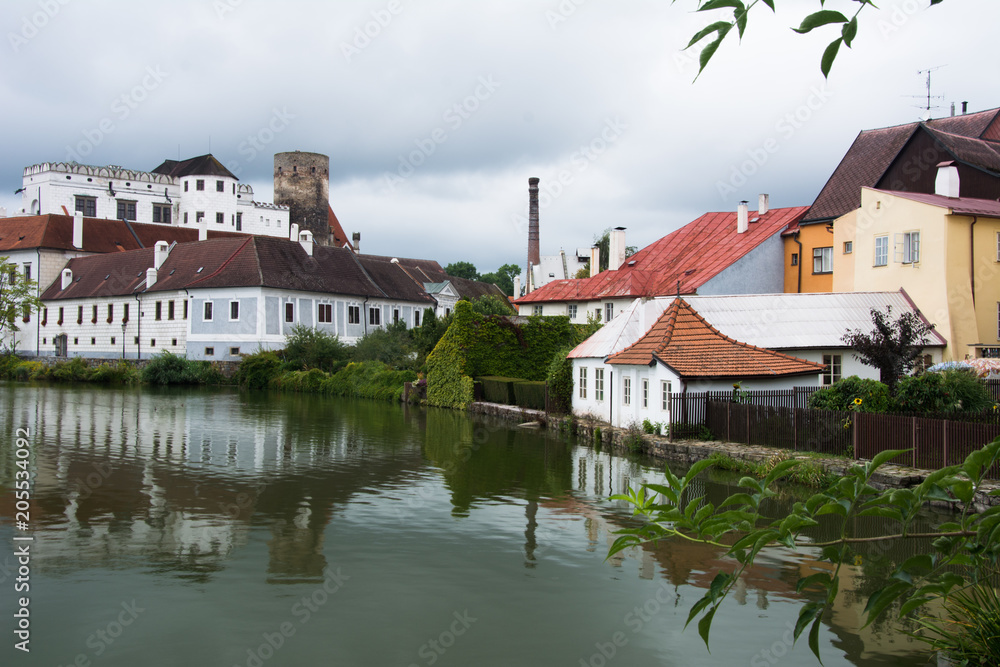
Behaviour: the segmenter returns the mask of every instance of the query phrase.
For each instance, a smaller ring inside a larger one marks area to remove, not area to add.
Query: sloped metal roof
[[[842,338],[848,330],[870,331],[872,327],[871,309],[884,311],[891,306],[894,317],[903,312],[914,312],[923,317],[904,291],[895,292],[808,293],[714,296],[689,296],[685,298],[692,307],[723,334],[737,340],[757,346],[772,349],[832,348],[847,347]],[[931,332],[928,347],[946,346],[945,340],[936,330]]]
[[[656,299],[636,299],[609,322],[594,334],[571,351],[567,357],[572,358],[604,358],[627,348],[643,337],[653,324],[671,303],[671,298],[658,298]]]

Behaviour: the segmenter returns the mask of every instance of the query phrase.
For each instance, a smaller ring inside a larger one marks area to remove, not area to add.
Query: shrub
[[[510,405],[517,405],[513,384],[521,380],[514,378],[499,376],[486,376],[480,377],[477,381],[482,385],[483,398],[488,402]]]
[[[974,371],[956,368],[938,372],[929,372],[903,379],[898,383],[896,399],[900,410],[916,412],[951,412],[955,411],[978,412],[985,410],[993,404],[992,396],[984,382],[977,378]]]
[[[545,401],[546,383],[542,381],[517,381],[512,383],[515,400],[515,405],[526,409],[545,410]]]
[[[198,384],[197,367],[185,358],[167,351],[155,356],[142,370],[141,377],[145,383],[160,385],[175,385]]]
[[[57,382],[85,382],[89,380],[91,376],[91,370],[87,365],[83,358],[77,357],[70,360],[57,362],[54,366],[45,369],[45,379],[49,379]],[[33,379],[43,379],[36,377],[33,373]],[[40,370],[39,375],[44,372]]]
[[[350,358],[351,354],[350,348],[340,340],[338,336],[310,327],[295,325],[286,337],[286,346],[283,354],[290,367],[296,370],[315,368],[328,371],[334,370],[334,365]]]
[[[123,360],[120,360],[112,364],[105,362],[93,369],[90,378],[92,382],[127,385],[138,384],[141,378],[141,372],[132,364]]]
[[[0,379],[10,379],[14,378],[15,371],[22,363],[19,357],[11,353],[8,353],[0,355]]]
[[[623,443],[631,453],[638,453],[642,452],[645,444],[644,436],[644,429],[638,423],[633,421],[627,425],[623,438]]]
[[[573,347],[565,347],[556,351],[549,365],[547,377],[548,392],[552,406],[558,413],[572,413],[572,397],[574,389],[573,367],[572,360],[567,357]]]
[[[260,351],[243,358],[235,376],[235,381],[241,388],[252,389],[264,389],[268,387],[272,379],[279,375],[282,363],[276,352],[270,351]]]
[[[852,410],[862,412],[883,413],[892,411],[895,407],[895,403],[887,385],[872,379],[864,379],[857,376],[850,376],[815,392],[809,398],[808,407],[815,409],[842,411]],[[855,399],[861,399],[860,405],[855,403]]]
[[[465,374],[465,358],[454,337],[445,334],[427,358],[427,400],[429,405],[465,409],[473,400],[473,379]]]
[[[377,361],[396,369],[413,368],[415,363],[416,355],[409,333],[404,321],[398,321],[383,329],[374,329],[357,341],[353,349],[352,360],[356,362],[371,361]]]

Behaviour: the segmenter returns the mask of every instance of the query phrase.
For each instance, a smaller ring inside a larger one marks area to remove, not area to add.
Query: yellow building
[[[831,292],[833,288],[834,264],[833,257],[835,253],[833,227],[832,221],[809,224],[799,224],[791,227],[782,234],[784,243],[784,293],[804,293]]]
[[[836,219],[832,246],[843,251],[834,253],[833,291],[905,290],[923,314],[949,343],[944,352],[944,360],[960,360],[979,356],[1000,357],[1000,201],[951,196],[958,193],[957,169],[946,162],[939,171],[937,194],[899,192],[862,188],[861,208]]]

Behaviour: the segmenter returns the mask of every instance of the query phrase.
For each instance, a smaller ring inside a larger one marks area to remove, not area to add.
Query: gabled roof
[[[83,249],[73,247],[73,216],[47,214],[42,215],[0,218],[0,252],[36,248],[95,253],[114,253],[145,247],[151,247],[158,241],[176,242],[181,243],[198,241],[198,229],[159,224],[92,218],[83,218]],[[208,238],[247,238],[245,233],[216,231],[209,229]]]
[[[353,246],[333,210],[328,204],[328,221],[330,229],[331,239],[331,244],[340,247],[346,247],[353,250]]]
[[[952,146],[958,148],[959,154],[952,154],[960,161],[986,168],[993,163],[995,148],[992,144],[997,140],[1000,129],[1000,108],[988,111],[861,131],[822,189],[803,219],[805,223],[833,219],[860,207],[861,187],[875,187],[896,158],[917,131],[926,131],[940,141],[949,152]],[[959,137],[969,140],[959,142]]]
[[[761,216],[752,210],[748,230],[742,234],[736,233],[737,215],[736,211],[708,213],[644,248],[627,259],[625,264],[616,271],[605,271],[589,278],[554,281],[516,300],[516,304],[596,300],[609,298],[650,297],[693,293],[712,278],[789,225],[797,222],[806,213],[806,207],[772,209]]]
[[[134,292],[151,292],[188,289],[231,287],[261,287],[364,297],[377,297],[432,304],[434,299],[417,288],[394,267],[386,262],[359,260],[351,250],[313,245],[313,257],[309,255],[298,242],[263,236],[246,236],[179,244],[174,247],[158,271],[156,284],[146,287],[146,270],[153,266],[153,248],[148,248],[116,254],[103,254],[73,259],[66,265],[73,273],[74,280],[64,291],[59,278],[40,297],[45,300],[129,295]]]
[[[871,310],[875,309],[883,312],[890,306],[894,317],[905,312],[912,312],[924,319],[905,292],[901,290],[893,292],[801,293],[686,297],[686,301],[723,334],[746,343],[774,350],[789,349],[832,349],[849,347],[843,341],[844,334],[849,330],[871,331],[872,327]],[[946,340],[935,330],[931,333],[927,347],[944,347]]]
[[[227,177],[240,180],[219,161],[212,154],[207,154],[181,161],[166,160],[151,172],[178,178],[194,175],[217,176]]]
[[[672,302],[670,298],[658,298],[654,299],[636,299],[631,304],[570,352],[567,358],[598,358],[603,359],[632,345],[644,335],[652,324]]]
[[[1000,217],[1000,202],[995,200],[964,197],[953,198],[942,195],[884,190],[877,190],[872,187],[872,191],[883,192],[895,196],[922,203],[949,209],[950,214],[991,217]]]
[[[683,299],[677,297],[646,334],[630,347],[608,358],[607,363],[618,365],[651,365],[659,360],[683,378],[731,378],[774,377],[821,373],[826,366],[773,351],[739,342],[722,334],[710,324]]]

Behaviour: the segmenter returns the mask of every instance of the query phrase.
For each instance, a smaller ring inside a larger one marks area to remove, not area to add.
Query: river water
[[[767,551],[715,617],[709,653],[693,625],[683,630],[688,611],[725,561],[717,549],[670,541],[605,558],[615,530],[630,523],[630,511],[607,497],[633,483],[659,481],[662,465],[595,451],[556,433],[521,429],[455,412],[303,395],[248,394],[225,390],[111,389],[0,384],[0,587],[1,665],[208,665],[258,667],[277,665],[545,665],[678,665],[817,665],[804,640],[792,647],[789,630],[798,610],[797,577],[823,567],[810,552]],[[884,553],[873,552],[845,570],[843,600],[824,621],[820,642],[825,665],[925,664],[928,656],[887,623],[860,630],[865,594],[885,576]],[[33,478],[28,532],[17,530],[15,491],[17,429],[26,429]],[[30,654],[16,649],[15,613],[26,595],[30,617]],[[733,490],[733,477],[716,473],[699,491],[719,500]],[[28,592],[17,592],[15,548],[29,550]]]

